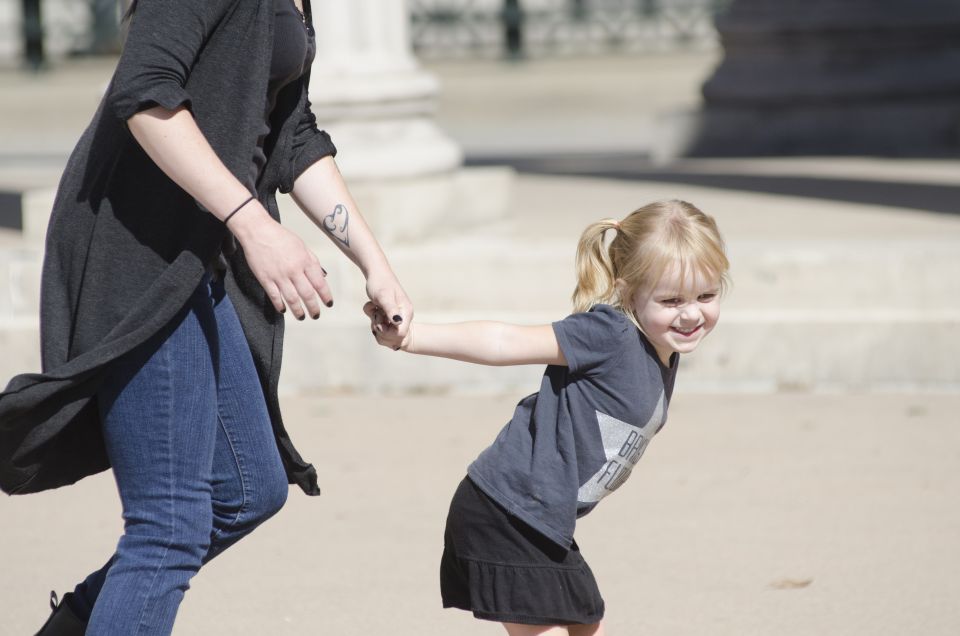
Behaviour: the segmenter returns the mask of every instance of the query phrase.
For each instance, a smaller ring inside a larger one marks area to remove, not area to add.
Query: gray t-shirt
[[[487,494],[508,511],[562,547],[571,548],[576,519],[590,512],[598,502],[624,482],[655,433],[665,424],[679,357],[673,354],[669,368],[664,366],[650,343],[624,313],[608,305],[597,305],[588,312],[576,313],[552,325],[568,366],[547,366],[539,392],[520,400],[510,421],[492,444],[469,467],[468,476]]]

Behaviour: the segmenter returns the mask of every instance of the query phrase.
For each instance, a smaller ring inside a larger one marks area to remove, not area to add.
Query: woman
[[[112,466],[123,506],[125,529],[113,557],[56,605],[41,634],[169,634],[188,582],[201,566],[277,511],[285,500],[287,483],[296,483],[310,495],[319,494],[315,471],[295,450],[283,426],[276,397],[285,310],[301,320],[334,303],[321,266],[299,238],[279,225],[275,191],[290,192],[298,204],[365,274],[368,295],[404,331],[413,308],[336,170],[330,137],[318,130],[307,99],[308,69],[315,50],[307,0],[177,0],[137,0],[124,51],[101,106],[70,159],[59,188],[48,233],[42,285],[41,322],[43,373],[15,377],[0,398],[0,484],[7,493],[27,493],[62,486]]]

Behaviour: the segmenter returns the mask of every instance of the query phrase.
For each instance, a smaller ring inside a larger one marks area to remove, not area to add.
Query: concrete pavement
[[[960,488],[960,428],[956,424],[960,395],[706,395],[677,392],[667,426],[650,447],[630,481],[578,524],[577,539],[595,572],[608,605],[610,635],[669,634],[673,636],[904,636],[953,636],[960,631],[960,543],[960,513],[955,501]],[[185,600],[175,634],[182,636],[337,635],[352,636],[386,633],[407,636],[499,634],[500,628],[440,607],[437,574],[446,506],[468,463],[491,441],[523,392],[488,397],[306,397],[285,399],[286,417],[300,449],[318,468],[323,495],[316,500],[293,491],[282,513],[202,570]],[[25,636],[43,622],[49,589],[65,590],[107,558],[120,532],[119,507],[111,478],[106,473],[59,491],[0,501],[5,530],[0,555],[0,636]],[[537,386],[539,371],[528,368],[527,390]]]

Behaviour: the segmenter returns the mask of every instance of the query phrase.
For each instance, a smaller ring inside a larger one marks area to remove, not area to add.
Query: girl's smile
[[[672,353],[689,353],[696,349],[702,339],[711,331],[718,321],[720,308],[719,298],[720,292],[719,280],[706,277],[696,272],[688,272],[681,281],[678,268],[667,270],[652,290],[638,290],[630,306],[643,332],[657,351],[662,362],[667,366]]]
[[[687,330],[677,327],[671,327],[672,330],[684,337],[690,337],[697,333],[703,325],[698,325],[692,329]]]

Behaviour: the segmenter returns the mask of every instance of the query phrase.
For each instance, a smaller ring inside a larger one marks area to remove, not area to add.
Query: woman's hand
[[[304,320],[306,313],[315,319],[319,318],[321,301],[328,307],[333,306],[333,298],[326,280],[324,271],[315,255],[308,249],[300,238],[272,219],[262,205],[254,200],[229,220],[228,226],[242,247],[246,261],[277,311],[284,312],[287,307],[298,320]]]
[[[145,151],[166,174],[220,220],[228,220],[227,225],[242,245],[248,264],[276,310],[282,312],[287,308],[301,321],[308,312],[313,318],[319,318],[321,302],[331,307],[333,300],[322,269],[315,256],[298,237],[279,225],[256,199],[245,204],[231,216],[233,208],[250,197],[250,192],[224,165],[206,140],[189,110],[183,107],[170,111],[159,106],[134,114],[127,123],[131,133]]]
[[[381,272],[370,272],[366,280],[366,292],[373,306],[382,313],[384,326],[391,326],[401,340],[405,337],[413,317],[413,306],[407,295],[396,278],[391,271],[385,269]]]

